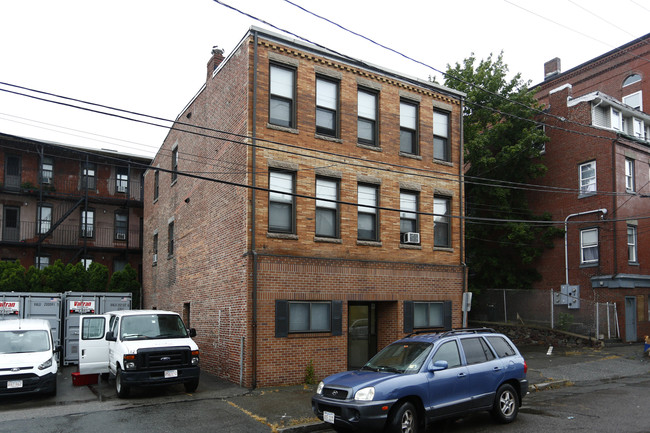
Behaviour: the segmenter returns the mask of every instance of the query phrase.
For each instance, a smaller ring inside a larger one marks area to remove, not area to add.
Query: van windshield
[[[50,340],[49,333],[45,330],[13,330],[9,331],[0,331],[0,354],[25,353],[40,352],[50,350]]]
[[[120,340],[126,340],[162,339],[167,338],[187,338],[188,334],[180,316],[169,314],[151,314],[147,315],[127,316],[122,319],[120,334]]]

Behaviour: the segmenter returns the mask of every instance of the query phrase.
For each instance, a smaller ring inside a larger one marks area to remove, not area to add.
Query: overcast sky
[[[211,0],[14,0],[1,2],[0,12],[0,132],[87,147],[113,149],[124,153],[153,156],[166,136],[166,129],[70,108],[9,93],[4,90],[32,94],[4,83],[173,120],[201,87],[206,77],[206,64],[213,46],[217,45],[230,53],[252,25],[278,31]],[[291,0],[300,6],[434,68],[442,71],[474,53],[480,60],[502,51],[511,73],[520,72],[523,78],[537,84],[543,80],[543,63],[559,56],[565,71],[650,32],[650,0],[549,0],[541,1],[519,0],[330,0],[326,2],[309,0]],[[297,8],[285,0],[222,0],[227,4],[304,38],[342,53],[402,73],[424,79],[435,72],[350,34]]]

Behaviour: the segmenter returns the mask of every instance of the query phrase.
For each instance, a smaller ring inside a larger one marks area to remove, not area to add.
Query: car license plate
[[[325,422],[332,423],[332,424],[334,423],[335,415],[334,413],[326,411],[324,411],[323,414],[323,418]]]
[[[7,384],[7,388],[9,389],[22,388],[23,386],[23,381],[21,380],[14,380],[12,381],[8,381]]]
[[[164,373],[164,377],[167,378],[173,378],[178,377],[178,373],[177,370],[166,370]]]

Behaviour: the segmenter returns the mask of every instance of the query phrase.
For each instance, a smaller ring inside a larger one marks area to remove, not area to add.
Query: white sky
[[[101,2],[90,0],[12,0],[0,4],[0,82],[24,87],[173,120],[200,88],[206,78],[206,67],[213,44],[223,48],[227,57],[251,26],[269,27],[210,0],[114,0]],[[543,80],[543,63],[560,56],[563,72],[650,32],[650,0],[547,0],[541,1],[519,0],[330,0],[326,2],[310,0],[292,0],[298,4],[343,26],[439,70],[446,71],[446,65],[461,62],[473,52],[479,60],[504,50],[504,59],[512,73],[521,72],[523,78],[537,84]],[[24,91],[0,83],[0,132],[88,147],[114,149],[125,153],[153,156],[166,136],[166,129],[82,111],[7,93],[3,90]],[[435,72],[387,51],[304,12],[283,0],[222,0],[223,2],[326,47],[398,72],[424,79]]]

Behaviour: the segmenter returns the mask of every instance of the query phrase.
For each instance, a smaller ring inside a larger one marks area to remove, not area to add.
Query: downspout
[[[253,104],[252,144],[252,188],[251,219],[251,227],[252,231],[251,240],[252,264],[253,268],[252,277],[252,339],[251,345],[252,353],[252,388],[256,389],[257,375],[257,304],[258,274],[256,244],[256,148],[257,140],[256,140],[257,102],[257,90],[258,48],[258,33],[254,30],[254,52],[253,75]]]
[[[613,269],[612,275],[615,276],[618,274],[618,262],[617,257],[618,248],[616,224],[617,224],[617,203],[616,205],[617,195],[612,193],[612,214],[611,219],[614,226],[612,231],[613,233],[613,244],[612,248],[613,252]],[[611,171],[612,175],[612,191],[617,192],[617,185],[616,160],[616,143],[618,139],[618,134],[616,139],[612,141],[612,150],[611,161],[612,167]]]
[[[460,216],[459,220],[460,228],[460,264],[462,268],[462,288],[463,292],[468,292],[467,275],[467,266],[465,262],[464,223],[465,225],[464,184],[463,180],[464,154],[464,125],[463,121],[464,111],[464,105],[463,100],[461,97],[460,106],[460,146],[459,157],[459,204]],[[464,307],[463,309],[462,327],[466,328],[468,324],[468,312]]]

